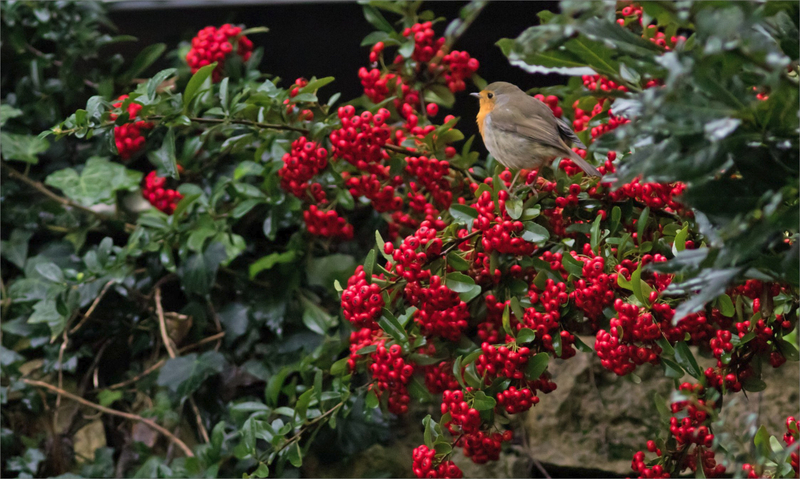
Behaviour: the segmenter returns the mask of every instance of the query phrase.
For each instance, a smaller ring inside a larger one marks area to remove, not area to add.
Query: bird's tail
[[[602,175],[595,167],[591,165],[578,155],[571,149],[566,149],[569,153],[568,158],[583,170],[586,174],[593,176],[602,177]]]

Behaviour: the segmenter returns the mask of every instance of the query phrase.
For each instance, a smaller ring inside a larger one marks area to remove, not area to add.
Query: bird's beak
[[[480,93],[474,92],[469,94],[472,96],[478,98],[480,98]]]

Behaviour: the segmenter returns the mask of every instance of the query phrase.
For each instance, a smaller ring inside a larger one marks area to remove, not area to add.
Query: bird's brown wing
[[[581,148],[586,148],[566,122],[560,122],[555,116],[547,105],[527,95],[510,95],[509,100],[496,106],[490,114],[493,127],[519,134],[539,143],[550,146],[562,151],[565,157],[569,158],[590,175],[602,176],[596,168],[589,164],[568,147],[567,141]]]
[[[551,110],[544,104],[533,98],[526,95],[512,95],[507,102],[496,105],[490,114],[493,127],[506,131],[513,132],[537,142],[560,150],[567,149],[561,136],[557,121]]]
[[[582,149],[587,149],[580,139],[572,129],[566,120],[559,118],[557,122],[561,137],[569,144]]]

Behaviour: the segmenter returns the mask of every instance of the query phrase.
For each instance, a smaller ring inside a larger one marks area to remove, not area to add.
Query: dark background
[[[260,70],[282,77],[285,84],[299,77],[333,76],[337,79],[322,92],[323,99],[340,90],[344,102],[360,96],[363,92],[357,73],[360,66],[368,66],[369,47],[360,47],[361,39],[376,29],[365,20],[360,4],[345,2],[311,3],[278,3],[265,1],[259,4],[235,4],[222,2],[212,5],[187,2],[176,8],[173,2],[162,4],[151,2],[124,2],[111,7],[110,18],[119,28],[119,33],[134,35],[140,40],[119,48],[126,58],[131,58],[146,45],[163,42],[172,50],[183,40],[190,40],[198,30],[210,25],[217,26],[226,23],[243,24],[248,27],[267,26],[270,32],[249,36],[255,45],[265,48]],[[510,64],[495,43],[502,38],[515,38],[528,27],[539,23],[536,13],[542,10],[558,11],[557,2],[508,2],[490,2],[453,48],[466,51],[480,62],[478,74],[488,81],[510,81],[523,89],[563,83],[565,78],[557,75],[531,75]],[[468,82],[467,91],[458,93],[455,107],[452,113],[463,118],[458,127],[468,136],[478,133],[473,119],[478,105],[468,94],[474,87]],[[466,2],[429,1],[420,10],[429,9],[448,21],[457,17],[460,9]],[[165,59],[145,74],[151,74],[170,63]],[[442,33],[447,23],[442,21],[435,26],[438,35]],[[390,23],[397,19],[395,15],[383,11]]]

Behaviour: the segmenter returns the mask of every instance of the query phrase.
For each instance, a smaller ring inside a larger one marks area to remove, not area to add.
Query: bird
[[[513,84],[505,82],[493,82],[479,92],[470,94],[480,99],[480,108],[476,119],[478,127],[486,148],[499,163],[508,168],[515,169],[537,169],[536,176],[543,165],[548,165],[558,157],[568,158],[589,175],[602,177],[601,173],[572,150],[570,144],[585,149],[586,147],[565,120],[557,118],[546,104],[530,96]],[[519,170],[512,183],[512,187],[519,174]]]

